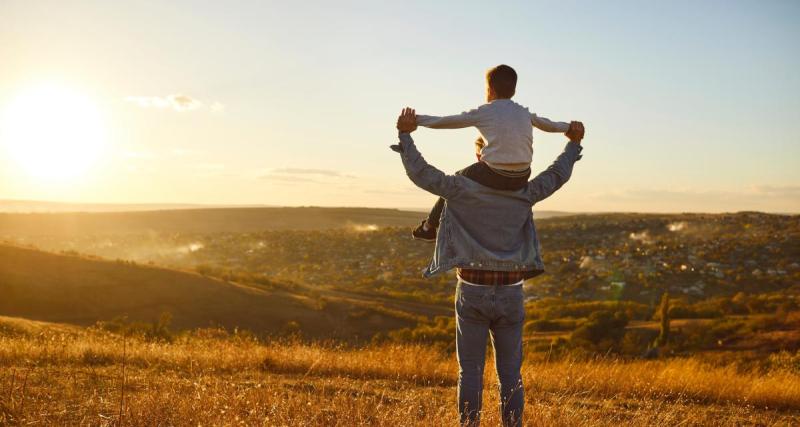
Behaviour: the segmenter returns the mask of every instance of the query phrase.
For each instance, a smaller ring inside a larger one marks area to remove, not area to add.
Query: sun
[[[12,100],[4,109],[0,129],[0,143],[6,147],[14,163],[28,174],[36,178],[51,180],[63,180],[83,175],[98,159],[105,146],[105,133],[102,115],[90,98],[76,91],[67,88],[55,86],[42,86],[24,92]]]

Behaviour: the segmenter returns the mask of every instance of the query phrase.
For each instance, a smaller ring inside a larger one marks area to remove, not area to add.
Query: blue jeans
[[[478,425],[482,406],[483,376],[485,362],[487,338],[491,336],[500,388],[500,408],[504,426],[518,426],[522,424],[523,407],[524,403],[523,388],[520,372],[522,360],[522,333],[525,313],[522,285],[500,286],[481,286],[468,284],[459,280],[456,292],[455,307],[457,322],[457,334],[456,343],[459,366],[458,393],[460,420],[462,425]]]

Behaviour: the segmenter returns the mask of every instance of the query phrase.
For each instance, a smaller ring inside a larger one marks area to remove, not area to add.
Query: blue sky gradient
[[[199,2],[33,2],[12,0],[0,3],[0,109],[20,93],[48,81],[87,93],[105,113],[108,151],[90,173],[71,183],[42,182],[24,175],[0,147],[0,198],[44,199],[87,202],[255,203],[289,205],[425,207],[434,199],[409,183],[395,154],[386,147],[395,140],[394,120],[404,105],[429,114],[456,113],[483,103],[484,70],[499,63],[511,64],[520,74],[516,101],[553,120],[583,120],[587,129],[585,154],[569,184],[540,208],[575,211],[800,211],[800,24],[799,1],[610,2]],[[414,136],[428,161],[449,172],[473,162],[472,144],[476,130],[419,130]],[[534,170],[544,169],[562,149],[564,136],[534,132]],[[131,97],[167,98],[177,93],[198,101],[199,107],[180,112],[172,108],[144,108]]]

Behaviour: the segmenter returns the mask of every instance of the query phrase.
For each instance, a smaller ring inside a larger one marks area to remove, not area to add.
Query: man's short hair
[[[485,141],[482,137],[478,137],[475,142],[476,153],[480,153],[481,151],[485,146]]]
[[[505,64],[501,64],[488,70],[486,74],[487,83],[499,98],[510,98],[514,96],[517,80],[517,74],[513,68]]]

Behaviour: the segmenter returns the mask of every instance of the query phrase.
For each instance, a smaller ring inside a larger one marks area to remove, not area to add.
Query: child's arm
[[[484,115],[482,109],[478,108],[455,115],[438,117],[440,116],[416,115],[417,125],[435,129],[457,129],[477,126],[482,120]]]
[[[537,116],[534,112],[531,115],[531,121],[533,126],[543,131],[553,133],[565,133],[569,130],[570,124],[565,122],[554,122],[544,117]]]

